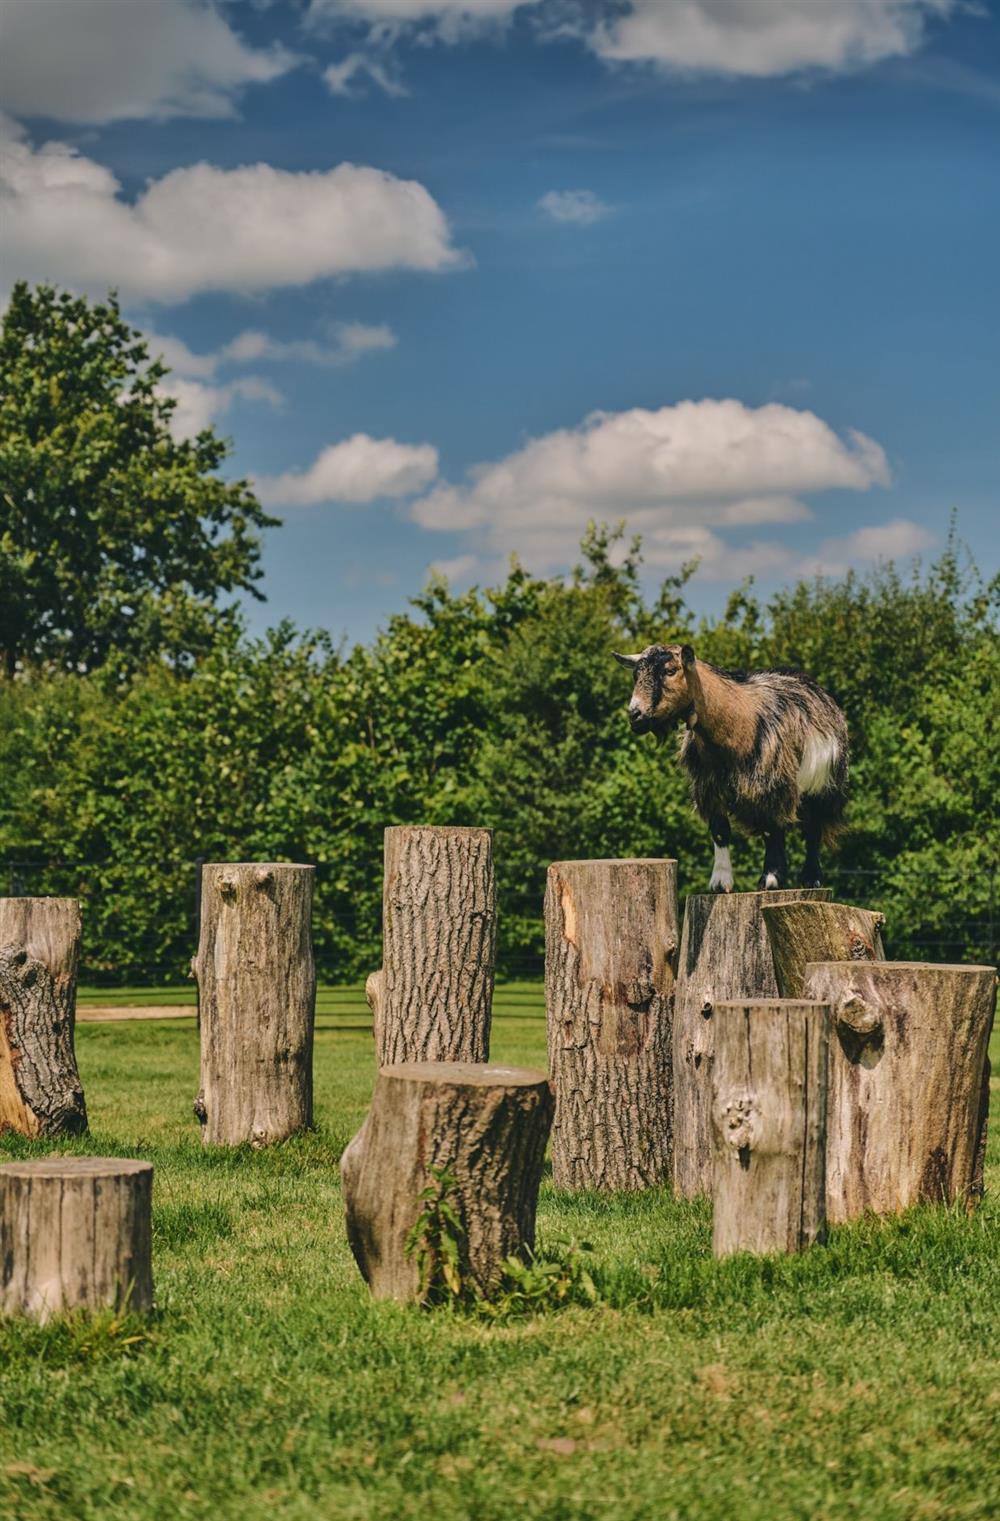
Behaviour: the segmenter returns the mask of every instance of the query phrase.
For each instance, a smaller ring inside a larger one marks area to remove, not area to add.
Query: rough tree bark
[[[827,1154],[827,1216],[835,1224],[866,1212],[897,1213],[919,1200],[946,1202],[961,1199],[971,1209],[981,1196],[986,1114],[982,1096],[990,1078],[987,1050],[994,1014],[997,976],[991,967],[886,962],[824,962],[806,966],[806,996],[830,1003],[833,1009]]]
[[[761,909],[765,903],[783,903],[795,899],[825,899],[832,895],[829,887],[798,887],[760,893],[692,893],[685,902],[674,1007],[674,1190],[681,1199],[693,1199],[712,1192],[712,1007],[735,998],[777,998],[778,987]]]
[[[686,901],[675,996],[673,1049],[674,1115],[674,1187],[679,1197],[692,1198],[712,1193],[712,1165],[711,1075],[713,1044],[713,1006],[722,1001],[778,997],[772,957],[761,911],[763,905],[803,899],[829,899],[830,888],[800,889],[763,892],[689,895]]]
[[[66,1157],[0,1165],[0,1313],[44,1320],[68,1310],[113,1308],[144,1312],[152,1307],[151,1238],[152,1164],[116,1158]]]
[[[378,1065],[431,1060],[481,1062],[488,1060],[493,989],[496,906],[491,831],[484,828],[390,827],[385,830],[383,912],[383,967],[368,978],[365,994],[371,1007]]]
[[[314,868],[300,864],[205,864],[201,900],[201,932],[198,953],[191,965],[199,985],[201,1066],[201,1085],[195,1108],[205,1143],[233,1145],[248,1142],[257,1147],[284,1139],[312,1123],[312,1052],[315,1006],[315,974],[311,934],[311,911]]]
[[[379,1071],[369,1115],[341,1158],[349,1243],[374,1297],[416,1302],[428,1292],[414,1255],[407,1255],[405,1243],[422,1209],[420,1194],[445,1173],[454,1181],[446,1196],[460,1219],[459,1268],[462,1283],[484,1294],[494,1285],[503,1259],[533,1246],[537,1194],[554,1106],[549,1082],[543,1073],[513,1067],[485,1064],[430,1062],[389,1065]]]
[[[548,1050],[556,1104],[552,1143],[553,1178],[558,1187],[634,1191],[670,1180],[672,1172],[672,1002],[678,938],[677,863],[670,859],[564,861],[549,866],[545,901]]]
[[[87,1128],[86,1106],[74,1052],[75,999],[80,947],[80,909],[76,898],[0,898],[0,1134],[7,1128],[29,1137],[79,1133]]]
[[[886,920],[883,914],[844,904],[822,901],[797,900],[778,904],[764,903],[762,911],[773,958],[775,975],[780,997],[802,998],[806,963],[824,961],[880,961],[885,959],[881,930]]]
[[[713,1213],[713,1252],[718,1258],[740,1250],[758,1253],[798,1251],[823,1237],[825,1230],[825,1159],[830,1009],[821,1003],[781,999],[717,1003],[714,1012],[715,1040],[712,1089],[714,1132]]]

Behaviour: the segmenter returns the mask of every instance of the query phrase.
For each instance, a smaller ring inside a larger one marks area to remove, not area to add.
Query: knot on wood
[[[713,1004],[711,999],[707,997],[703,1001],[700,1008],[700,1012],[703,1018],[707,1020],[712,1017],[713,1009]]]
[[[866,1040],[876,1035],[882,1029],[882,1019],[880,1014],[868,1006],[861,995],[853,990],[844,995],[837,1008],[837,1023],[859,1038]]]
[[[237,878],[231,874],[227,873],[220,876],[217,880],[217,889],[220,895],[226,900],[230,900],[235,896],[237,884]]]
[[[253,876],[254,885],[259,890],[264,890],[273,883],[274,877],[273,871],[270,868],[261,866],[255,869]]]
[[[721,1102],[716,1119],[724,1141],[736,1151],[749,1153],[759,1138],[760,1128],[760,1115],[753,1096],[745,1093],[732,1095]],[[747,1165],[741,1155],[741,1165]]]
[[[626,1004],[631,1008],[639,1012],[647,1012],[656,992],[655,987],[649,979],[636,977],[626,983],[623,990]]]
[[[873,946],[861,936],[857,934],[851,937],[849,945],[849,959],[857,961],[871,961],[875,960]]]
[[[193,1112],[200,1125],[204,1125],[207,1121],[207,1112],[203,1097],[199,1094],[193,1104]]]

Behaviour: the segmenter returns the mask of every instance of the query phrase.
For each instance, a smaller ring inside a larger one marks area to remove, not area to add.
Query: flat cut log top
[[[53,1157],[34,1161],[19,1161],[0,1165],[0,1175],[26,1179],[40,1178],[105,1177],[119,1177],[153,1171],[153,1163],[132,1159],[89,1157]]]
[[[308,864],[284,862],[255,862],[203,862],[204,869],[239,869],[246,870],[255,868],[262,871],[277,869],[284,871],[292,871],[311,872],[315,871],[315,866]]]
[[[547,1074],[537,1070],[491,1063],[443,1062],[405,1062],[382,1066],[380,1076],[391,1078],[454,1086],[484,1087],[493,1086],[531,1086],[548,1081]]]

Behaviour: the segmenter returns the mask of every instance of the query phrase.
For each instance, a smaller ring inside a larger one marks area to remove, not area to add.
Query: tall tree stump
[[[564,861],[549,866],[545,902],[548,1053],[556,1104],[552,1144],[553,1179],[560,1188],[634,1191],[670,1180],[672,1171],[672,1004],[678,936],[677,863],[670,859]]]
[[[689,895],[686,901],[677,977],[673,1040],[674,1118],[674,1184],[677,1195],[688,1199],[711,1194],[713,1162],[711,1099],[714,1005],[723,1001],[777,998],[778,989],[762,911],[763,905],[803,899],[829,899],[830,888],[800,889],[745,893]]]
[[[718,1003],[714,1011],[715,1040],[712,1087],[712,1111],[714,1123],[713,1250],[717,1258],[739,1251],[763,1253],[800,1251],[825,1234],[825,1161],[830,1010],[826,1004],[782,999]]]
[[[827,1216],[835,1224],[869,1211],[881,1214],[897,1213],[918,1201],[949,1202],[963,1199],[970,1209],[982,1195],[989,1071],[987,1051],[994,1015],[997,979],[993,968],[882,961],[809,964],[806,970],[806,996],[832,1004],[835,1036],[831,1049],[827,1160]]]
[[[77,1067],[74,1048],[75,999],[81,935],[80,909],[77,899],[34,897],[30,898],[0,898],[0,1134],[7,1128],[28,1137],[80,1133],[87,1128],[84,1094]]]
[[[114,1158],[64,1157],[0,1165],[0,1313],[44,1320],[67,1311],[104,1309],[149,1311],[153,1301],[151,1262],[151,1202],[153,1167],[147,1162]]]
[[[390,827],[385,830],[383,910],[383,967],[368,978],[365,992],[372,1011],[378,1065],[409,1061],[452,1061],[483,1062],[488,1060],[494,977],[496,906],[491,831],[484,828]]]
[[[349,1243],[374,1297],[416,1302],[432,1293],[444,1263],[435,1246],[435,1224],[429,1215],[424,1246],[425,1270],[422,1275],[417,1252],[407,1252],[407,1242],[420,1214],[428,1209],[423,1190],[443,1191],[458,1218],[456,1267],[462,1287],[486,1294],[496,1282],[503,1259],[533,1246],[537,1197],[553,1109],[552,1093],[545,1074],[520,1068],[486,1064],[430,1062],[387,1065],[379,1071],[369,1115],[341,1158]]]
[[[315,1007],[315,974],[311,933],[311,914],[314,868],[306,865],[252,864],[206,864],[203,869],[200,944],[192,966],[199,984],[201,1084],[195,1107],[204,1143],[234,1145],[249,1141],[255,1148],[283,1139],[312,1124],[312,1053]]]
[[[807,963],[825,961],[880,961],[885,959],[881,930],[885,922],[884,914],[845,904],[797,899],[789,902],[763,905],[763,916],[774,962],[775,976],[781,998],[802,998]]]

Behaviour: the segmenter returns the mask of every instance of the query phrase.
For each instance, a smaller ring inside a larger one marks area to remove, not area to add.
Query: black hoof
[[[819,888],[824,885],[822,877],[803,873],[798,880],[799,885],[806,888]]]

